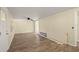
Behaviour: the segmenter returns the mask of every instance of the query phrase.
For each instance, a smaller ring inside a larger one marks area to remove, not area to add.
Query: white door
[[[77,44],[76,40],[77,42],[77,12],[75,11],[74,10],[72,16],[74,16],[70,19],[72,20],[69,20],[69,24],[71,25],[68,25],[68,30],[69,32],[68,35],[69,33],[68,38],[68,43],[73,46],[76,46]]]
[[[3,51],[4,52],[8,50],[8,40],[9,38],[8,33],[6,29],[7,29],[7,23],[6,19],[7,19],[5,15],[4,11],[1,10],[0,13],[1,11],[0,20],[0,51]]]
[[[78,26],[77,31],[77,44],[79,48],[79,11],[76,13],[78,13],[77,16],[78,20],[77,18],[77,28]]]

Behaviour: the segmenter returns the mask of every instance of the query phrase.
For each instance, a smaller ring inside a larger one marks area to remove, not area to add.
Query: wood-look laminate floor
[[[7,51],[10,52],[75,52],[79,51],[79,48],[77,47],[70,46],[65,44],[61,45],[56,43],[56,42],[50,40],[40,36],[33,33],[28,33],[24,34],[17,34],[15,35],[9,50]]]

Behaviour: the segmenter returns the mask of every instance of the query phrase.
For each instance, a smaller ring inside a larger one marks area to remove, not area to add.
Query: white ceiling
[[[20,19],[24,19],[26,17],[31,17],[33,19],[43,18],[48,16],[51,15],[55,14],[55,13],[59,12],[73,8],[74,7],[8,7],[9,11],[10,11],[14,18]]]

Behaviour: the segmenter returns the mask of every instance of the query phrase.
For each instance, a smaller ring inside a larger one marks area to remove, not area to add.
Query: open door
[[[7,22],[6,18],[7,20],[5,12],[1,9],[0,10],[0,51],[4,52],[8,50],[8,44],[9,34],[8,36],[9,33],[7,31]]]

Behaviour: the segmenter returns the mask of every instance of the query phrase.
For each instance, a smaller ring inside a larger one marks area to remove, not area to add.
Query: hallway
[[[33,33],[27,33],[23,34],[15,34],[15,36],[10,47],[9,52],[64,52],[62,51],[67,52],[74,52],[79,51],[79,48],[78,47],[74,47],[67,45],[63,44],[63,45],[58,44],[55,42],[45,38],[41,36],[37,35]]]

